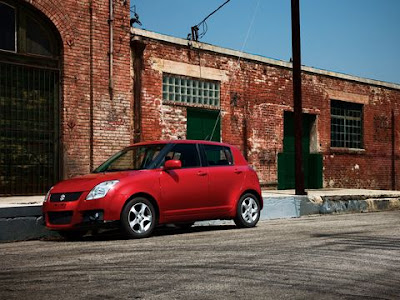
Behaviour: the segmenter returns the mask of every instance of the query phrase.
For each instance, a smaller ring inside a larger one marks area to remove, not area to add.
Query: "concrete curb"
[[[345,213],[375,212],[382,211],[386,211],[400,209],[400,198],[396,195],[391,195],[383,194],[381,195],[373,195],[373,199],[370,195],[351,195],[329,196],[289,196],[291,195],[275,197],[263,197],[264,201],[264,208],[259,219],[264,220],[284,218],[294,218],[307,215],[320,214]]]
[[[341,213],[364,212],[372,212],[393,210],[400,209],[400,202],[399,198],[367,198],[369,199],[353,200],[338,200],[324,199],[323,203],[320,208],[320,214]]]
[[[384,194],[364,195],[306,196],[283,195],[271,194],[263,197],[264,201],[264,208],[261,212],[260,216],[260,220],[267,220],[287,218],[297,218],[303,216],[317,214],[328,214],[349,213],[370,212],[394,210],[400,209],[400,199],[399,195],[382,193]],[[47,230],[43,225],[42,212],[42,208],[41,204],[32,205],[26,204],[24,205],[6,206],[0,207],[0,242],[26,240],[53,237],[59,237],[57,232]],[[211,221],[197,222],[196,225],[201,226],[211,225],[234,224],[230,221],[224,221]]]
[[[0,242],[11,241],[15,241],[35,239],[46,237],[50,237],[59,236],[56,232],[52,232],[46,229],[43,224],[42,209],[42,205],[34,205],[30,206],[21,206],[0,208]]]

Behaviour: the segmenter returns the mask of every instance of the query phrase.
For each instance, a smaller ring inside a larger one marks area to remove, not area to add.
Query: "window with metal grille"
[[[55,58],[59,57],[59,37],[53,25],[46,19],[39,16],[23,3],[19,3],[15,1],[8,0],[0,1],[0,54],[4,55],[3,50],[20,54],[25,54],[50,57]]]
[[[0,0],[0,195],[28,195],[43,194],[58,181],[60,176],[59,133],[60,69],[61,40],[56,28],[50,21],[24,1],[6,0]]]
[[[331,147],[335,147],[354,148],[362,149],[363,147],[362,143],[363,139],[362,120],[362,112],[363,106],[360,104],[344,102],[343,101],[331,100]]]
[[[204,105],[218,107],[220,106],[220,83],[218,82],[199,80],[181,76],[164,74],[163,79],[163,102],[174,102],[189,105]]]

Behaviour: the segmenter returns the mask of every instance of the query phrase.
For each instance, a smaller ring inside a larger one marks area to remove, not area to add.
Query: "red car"
[[[190,227],[195,221],[217,219],[233,219],[238,227],[253,227],[257,224],[263,204],[259,182],[256,172],[251,168],[237,148],[227,144],[203,141],[176,140],[138,143],[126,148],[114,155],[90,174],[62,181],[51,188],[45,198],[43,205],[43,210],[46,226],[52,230],[56,230],[66,238],[75,239],[85,234],[90,229],[111,225],[119,225],[129,237],[140,238],[149,236],[157,225],[172,223],[182,227]]]

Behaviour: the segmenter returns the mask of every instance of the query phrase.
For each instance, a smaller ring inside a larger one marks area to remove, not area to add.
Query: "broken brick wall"
[[[142,71],[142,140],[185,138],[186,128],[186,111],[188,106],[182,104],[162,103],[162,73],[167,73],[209,80],[219,80],[221,87],[221,133],[222,141],[237,146],[255,168],[262,182],[277,185],[277,154],[283,150],[283,116],[285,111],[293,111],[292,88],[292,76],[290,68],[216,52],[203,50],[196,47],[142,37],[142,41],[146,46],[144,53],[144,67]],[[328,187],[371,188],[390,189],[392,180],[391,165],[392,160],[391,115],[393,109],[395,116],[395,141],[396,159],[399,152],[399,137],[398,131],[400,90],[362,82],[308,72],[303,72],[303,111],[316,116],[312,141],[312,152],[323,154],[323,186]],[[330,99],[363,104],[363,149],[335,149],[330,146]],[[397,171],[400,166],[396,160]],[[196,106],[205,109],[210,107]]]
[[[89,172],[91,167],[96,167],[112,154],[129,144],[132,140],[132,86],[130,40],[130,16],[129,1],[114,1],[114,14],[113,27],[114,31],[113,72],[114,91],[111,98],[109,91],[109,1],[36,0],[30,1],[26,5],[41,12],[54,24],[60,35],[62,43],[61,72],[61,109],[60,122],[62,147],[61,152],[63,156],[61,161],[64,178]],[[91,114],[93,121],[93,135],[91,128]],[[91,97],[93,104],[91,108]]]

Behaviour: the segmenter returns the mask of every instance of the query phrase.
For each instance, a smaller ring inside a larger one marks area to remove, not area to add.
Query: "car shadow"
[[[190,228],[186,229],[182,229],[174,226],[175,225],[166,225],[157,227],[149,238],[167,236],[181,235],[185,234],[194,233],[208,232],[213,231],[223,231],[237,229],[236,225],[206,225],[194,226]],[[78,241],[83,242],[106,241],[121,240],[128,240],[129,238],[119,229],[111,229],[107,230],[104,230],[100,232],[91,232],[78,240],[72,241],[67,240],[62,237],[57,237],[43,238],[42,241],[49,242],[74,242]]]

